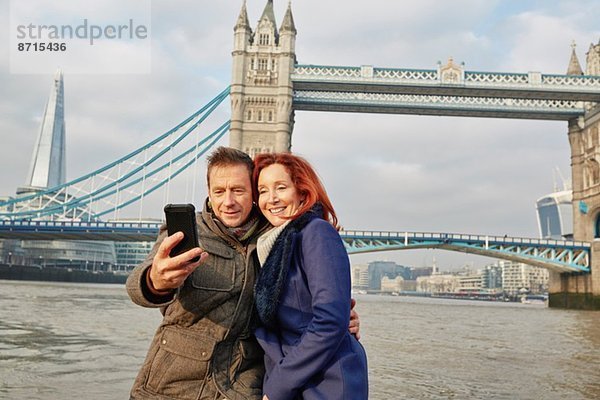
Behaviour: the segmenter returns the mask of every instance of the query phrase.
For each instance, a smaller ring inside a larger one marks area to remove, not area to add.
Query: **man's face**
[[[252,191],[250,173],[245,165],[238,164],[229,166],[216,166],[212,168],[209,174],[209,198],[214,212],[218,219],[227,227],[237,227],[246,222],[252,210]]]

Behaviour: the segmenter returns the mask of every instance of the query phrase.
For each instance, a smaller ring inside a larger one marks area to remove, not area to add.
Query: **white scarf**
[[[257,243],[257,253],[261,267],[265,262],[276,240],[285,227],[288,225],[291,220],[288,220],[283,224],[277,227],[274,227],[267,231],[258,238]]]

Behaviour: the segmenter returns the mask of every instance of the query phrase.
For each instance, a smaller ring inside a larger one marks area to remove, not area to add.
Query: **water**
[[[362,341],[369,354],[371,399],[600,399],[600,312],[583,312],[551,309],[530,305],[403,297],[386,297],[362,295],[357,297],[362,324]],[[43,283],[0,281],[0,399],[63,399],[84,397],[90,399],[125,399],[160,319],[160,311],[144,309],[131,303],[122,285]]]

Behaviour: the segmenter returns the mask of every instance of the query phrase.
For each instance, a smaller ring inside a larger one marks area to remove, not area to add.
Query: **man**
[[[253,400],[261,398],[264,368],[262,351],[252,333],[255,318],[253,288],[258,268],[255,249],[257,235],[268,225],[253,206],[251,177],[253,164],[249,156],[235,149],[220,147],[208,157],[207,180],[209,194],[203,210],[197,217],[200,247],[174,257],[169,257],[170,250],[184,237],[180,232],[167,238],[166,226],[162,227],[153,249],[143,263],[136,267],[127,280],[127,291],[133,302],[141,306],[161,308],[164,318],[154,337],[145,361],[134,383],[131,393],[131,399],[207,399]],[[355,318],[350,325],[351,332],[358,333],[358,322]]]

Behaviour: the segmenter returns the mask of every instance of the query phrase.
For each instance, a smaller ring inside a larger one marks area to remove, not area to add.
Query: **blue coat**
[[[348,257],[340,237],[336,230],[326,221],[309,211],[286,226],[276,241],[259,275],[255,289],[258,313],[265,324],[256,330],[256,337],[265,351],[266,373],[262,391],[272,400],[299,399],[339,400],[368,399],[368,379],[366,354],[361,344],[348,331],[350,308],[350,267]]]

